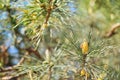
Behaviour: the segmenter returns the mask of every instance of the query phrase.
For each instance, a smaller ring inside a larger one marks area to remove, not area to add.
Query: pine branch
[[[117,23],[113,25],[109,31],[104,37],[108,38],[111,37],[116,34],[116,31],[119,27],[120,29],[120,23]]]

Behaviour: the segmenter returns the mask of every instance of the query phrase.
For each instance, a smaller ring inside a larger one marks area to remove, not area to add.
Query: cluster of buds
[[[87,55],[89,50],[88,43],[85,39],[84,40],[80,46],[81,50],[82,48],[83,60],[83,67],[80,72],[81,77],[82,76],[86,76],[88,79],[90,76],[90,74],[84,69],[85,65],[85,61],[86,57],[85,55]]]
[[[89,46],[88,48],[88,43],[85,39],[82,44],[81,43],[80,48],[82,49],[82,53],[85,55],[88,54]]]

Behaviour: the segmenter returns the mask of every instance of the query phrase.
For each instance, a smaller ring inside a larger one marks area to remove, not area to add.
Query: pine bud
[[[81,50],[82,48],[82,53],[84,54],[88,54],[88,49],[89,51],[88,44],[88,43],[85,39],[84,41],[80,46]]]
[[[82,77],[83,76],[87,73],[86,72],[85,69],[82,69],[80,73]]]

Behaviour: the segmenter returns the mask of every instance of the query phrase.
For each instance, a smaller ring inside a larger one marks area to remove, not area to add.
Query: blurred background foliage
[[[116,28],[112,34],[112,36],[107,35],[112,28],[112,26],[116,25],[120,26],[120,0],[0,0],[0,79],[3,80],[119,80],[120,78],[120,58],[119,60],[120,54],[120,27]],[[88,46],[89,50],[88,50],[87,54],[83,54],[81,45],[84,43],[84,39],[88,42]]]

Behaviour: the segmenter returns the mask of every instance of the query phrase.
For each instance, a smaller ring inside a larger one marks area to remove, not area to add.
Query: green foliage
[[[63,5],[67,3],[67,1],[59,0],[54,0],[50,2],[45,0],[34,0],[36,1],[32,1],[27,7],[24,7],[20,9],[23,13],[22,17],[23,18],[19,19],[18,25],[14,26],[14,28],[15,28],[21,24],[23,24],[23,26],[25,26],[26,31],[26,35],[28,35],[31,40],[32,38],[33,43],[34,41],[35,46],[38,46],[40,41],[42,40],[42,36],[41,38],[42,34],[44,36],[45,34],[49,34],[51,35],[54,33],[49,33],[48,30],[51,30],[51,32],[53,28],[54,29],[62,28],[63,23],[62,25],[63,19],[65,24],[65,22],[66,22],[64,18],[62,17],[67,17],[67,13],[69,12],[65,11],[68,9],[66,7],[66,10],[64,9],[63,8],[68,5]],[[43,30],[47,27],[49,28],[49,27],[51,28],[47,30]],[[49,18],[49,11],[50,9],[50,15],[51,17]],[[48,21],[48,17],[49,19]]]

